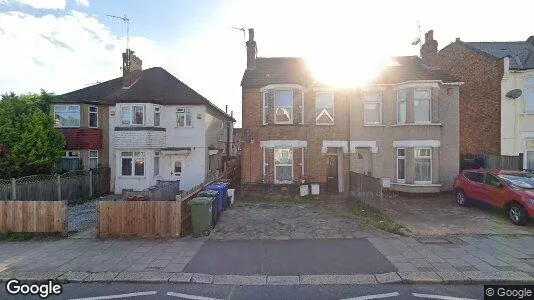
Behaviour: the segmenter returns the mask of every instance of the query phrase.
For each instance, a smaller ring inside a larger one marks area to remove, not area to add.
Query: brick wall
[[[103,143],[102,130],[98,128],[60,128],[61,131],[65,137],[68,150],[74,150],[89,149],[93,150],[98,149],[103,149]]]
[[[440,63],[441,69],[454,76],[464,83],[460,88],[460,155],[475,154],[489,154],[500,155],[501,151],[500,139],[501,101],[501,81],[504,71],[504,64],[502,60],[492,60],[464,46],[459,42],[454,42],[439,52]]]

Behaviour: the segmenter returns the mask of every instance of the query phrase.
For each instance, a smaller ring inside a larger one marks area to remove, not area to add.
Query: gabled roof
[[[307,85],[313,82],[312,76],[303,58],[297,57],[258,57],[256,60],[256,67],[253,69],[247,69],[244,74],[241,83],[242,87],[260,87],[272,84],[294,84]]]
[[[160,67],[154,67],[142,71],[139,79],[130,87],[126,89],[122,87],[122,77],[117,78],[58,96],[53,102],[66,103],[92,103],[106,105],[113,105],[117,103],[142,102],[147,102],[165,105],[205,105],[213,108],[220,113],[226,118],[235,122],[234,119],[201,95],[179,80],[164,69]]]
[[[459,40],[456,42],[479,53],[491,59],[501,59],[505,57],[509,57],[510,65],[510,69],[515,70],[525,70],[534,68],[534,43],[530,41],[495,42],[464,42]]]
[[[391,59],[397,64],[385,67],[378,76],[373,79],[370,83],[373,84],[396,84],[409,81],[426,80],[439,80],[446,83],[460,82],[456,78],[441,70],[430,68],[424,64],[421,58],[417,56],[398,56]]]

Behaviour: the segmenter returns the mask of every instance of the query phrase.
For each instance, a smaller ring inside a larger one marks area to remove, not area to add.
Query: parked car
[[[473,169],[469,169],[461,172],[456,178],[454,184],[455,198],[458,205],[464,206],[473,201],[483,202],[492,206],[507,209],[509,218],[515,225],[524,225],[530,217],[534,217],[534,175],[528,172],[520,171]]]

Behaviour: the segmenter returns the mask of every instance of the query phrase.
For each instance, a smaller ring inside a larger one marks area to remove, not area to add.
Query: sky
[[[126,47],[126,27],[124,22],[105,15],[129,16],[130,22],[130,47],[142,60],[144,69],[156,66],[162,67],[222,109],[228,104],[228,112],[233,111],[237,127],[241,126],[241,92],[240,81],[246,66],[246,54],[243,33],[231,27],[254,28],[260,57],[305,57],[317,79],[342,85],[361,83],[369,79],[394,55],[418,55],[419,47],[411,43],[418,37],[418,21],[421,28],[421,37],[432,28],[440,49],[459,37],[464,41],[525,41],[534,31],[530,18],[513,12],[526,12],[534,10],[534,1],[523,0],[450,1],[364,1],[230,0],[0,0],[0,94],[12,91],[18,93],[39,92],[40,88],[58,95],[121,76],[122,53]]]

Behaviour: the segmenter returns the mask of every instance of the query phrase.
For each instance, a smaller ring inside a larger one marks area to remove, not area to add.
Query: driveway
[[[394,194],[386,194],[379,205],[381,210],[393,217],[397,222],[404,226],[415,235],[450,235],[459,234],[463,235],[470,234],[534,234],[534,223],[524,226],[515,226],[508,220],[505,212],[500,210],[480,205],[474,205],[466,207],[461,207],[456,204],[452,193],[443,193],[435,196],[409,196]]]
[[[391,236],[391,234],[363,225],[351,214],[351,203],[343,197],[330,197],[322,196],[321,200],[309,199],[286,201],[274,200],[269,198],[261,199],[256,198],[252,201],[246,198],[238,198],[234,204],[223,213],[215,228],[209,237],[211,239],[275,239],[279,240],[290,239],[337,238],[358,238],[378,236]]]

